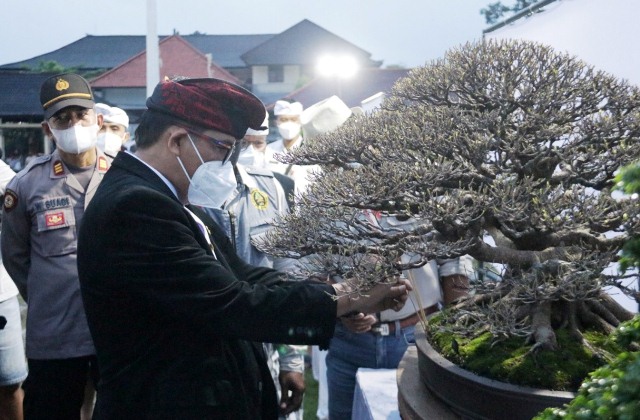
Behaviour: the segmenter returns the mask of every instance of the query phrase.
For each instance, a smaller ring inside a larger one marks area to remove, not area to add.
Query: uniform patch
[[[9,212],[15,208],[18,202],[18,198],[16,194],[11,190],[6,190],[3,203],[4,209],[5,212]]]
[[[106,158],[100,156],[98,160],[98,169],[101,171],[106,171],[108,168],[108,164]]]
[[[45,225],[47,228],[64,225],[65,223],[65,217],[64,212],[57,212],[55,213],[50,213],[45,215]]]
[[[53,163],[53,172],[55,176],[59,176],[64,174],[65,173],[63,164],[62,163],[60,160],[58,160]]]
[[[250,200],[253,205],[259,210],[265,210],[268,208],[269,200],[267,194],[255,188],[250,191]]]

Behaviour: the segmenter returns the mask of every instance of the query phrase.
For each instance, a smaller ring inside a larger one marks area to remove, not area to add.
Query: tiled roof
[[[326,78],[316,78],[306,85],[286,96],[287,99],[294,99],[302,103],[305,108],[333,95],[339,96],[342,101],[350,107],[360,106],[362,101],[380,92],[388,93],[397,80],[406,76],[410,70],[408,69],[384,69],[370,68],[368,69],[361,69],[356,76],[348,80],[340,81],[336,79]],[[275,100],[266,107],[270,110],[273,106]]]
[[[184,76],[193,78],[208,77],[214,77],[229,81],[233,83],[240,84],[239,80],[224,69],[212,62],[208,62],[207,57],[178,35],[174,35],[164,39],[159,43],[160,67],[159,78],[179,76]],[[97,77],[90,82],[93,88],[139,87],[146,87],[146,52],[141,52],[118,66]]]
[[[142,51],[146,48],[145,36],[100,36],[88,35],[78,40],[48,53],[26,60],[0,66],[2,70],[12,69],[21,70],[25,68],[36,68],[41,62],[54,61],[66,68],[80,68],[85,71],[111,68],[116,66]]]
[[[88,35],[57,50],[26,60],[0,66],[0,70],[35,68],[42,62],[54,61],[66,68],[79,68],[84,71],[113,68],[146,49],[146,39],[144,35],[112,35],[104,36]],[[270,39],[274,35],[185,35],[184,39],[203,53],[211,53],[214,61],[223,68],[246,67],[240,56],[245,52]],[[163,39],[168,36],[164,35],[158,38]]]
[[[272,38],[275,35],[269,34],[261,35],[183,35],[182,37],[188,42],[203,53],[211,53],[214,62],[225,68],[242,68],[247,66],[240,57],[243,53],[252,49]]]
[[[210,53],[214,62],[226,69],[241,68],[253,65],[286,64],[312,65],[322,52],[341,53],[348,53],[358,58],[363,67],[380,67],[381,63],[370,59],[371,54],[306,19],[279,34],[235,35],[210,35],[202,34],[180,35],[188,42],[204,54]],[[66,68],[75,68],[82,73],[113,68],[146,49],[146,39],[144,35],[88,35],[80,39],[51,52],[17,62],[0,65],[0,70],[20,70],[37,68],[41,62],[55,62]],[[161,35],[158,39],[165,39],[167,35]]]
[[[40,101],[40,88],[45,79],[53,75],[50,73],[33,73],[11,72],[0,72],[0,91],[2,95],[0,102],[0,115],[4,122],[16,119],[24,121],[26,116],[34,122],[40,122],[43,118],[43,112]]]
[[[381,63],[370,59],[371,54],[338,36],[330,32],[306,19],[243,54],[242,59],[249,65],[268,65],[272,64],[281,65],[294,64],[315,65],[319,55],[329,53],[334,54],[347,53],[356,57],[364,67],[379,67]]]

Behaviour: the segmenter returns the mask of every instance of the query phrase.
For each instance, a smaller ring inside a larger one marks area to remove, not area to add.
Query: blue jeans
[[[329,393],[329,420],[350,420],[351,416],[356,380],[356,375],[358,368],[382,368],[393,369],[397,367],[409,345],[415,343],[414,331],[415,327],[411,326],[403,329],[397,328],[394,334],[387,336],[371,333],[352,333],[338,321],[326,359],[327,371],[327,381]]]
[[[0,386],[6,386],[21,383],[27,376],[27,366],[23,342],[21,318],[18,298],[15,296],[0,303],[0,316],[5,317],[6,323],[3,329],[0,329]]]

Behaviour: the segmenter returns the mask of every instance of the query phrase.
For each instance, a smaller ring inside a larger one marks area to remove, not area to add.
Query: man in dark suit
[[[266,113],[263,104],[248,91],[227,82],[211,78],[161,82],[150,97],[136,133],[137,153],[119,153],[84,215],[78,242],[78,264],[82,295],[97,354],[101,376],[94,419],[277,419],[277,398],[259,341],[327,346],[337,317],[356,312],[373,312],[387,308],[401,309],[411,286],[405,281],[375,286],[367,295],[352,300],[349,287],[343,284],[330,285],[318,282],[288,282],[285,274],[243,263],[222,231],[207,229],[199,218],[185,207],[191,197],[202,194],[217,203],[217,194],[228,188],[227,161],[237,139],[242,138],[248,127],[259,129]]]

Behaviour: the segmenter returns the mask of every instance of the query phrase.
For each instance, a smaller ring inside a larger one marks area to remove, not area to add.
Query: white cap
[[[95,110],[97,114],[102,114],[103,116],[104,122],[108,123],[119,124],[127,128],[129,127],[129,119],[125,111],[120,108],[116,107],[112,107],[103,103],[95,103]]]
[[[309,139],[331,131],[336,129],[340,126],[351,116],[353,112],[344,102],[334,95],[315,104],[309,107],[302,113],[301,118],[302,128],[305,138]]]
[[[266,116],[264,121],[262,125],[264,127],[268,127],[264,130],[254,130],[250,128],[247,129],[246,134],[246,135],[267,136],[269,133],[269,116],[268,112],[266,112]]]
[[[295,102],[291,103],[287,101],[281,100],[277,100],[274,106],[274,115],[298,116],[302,114],[303,110],[303,105],[299,102]]]

